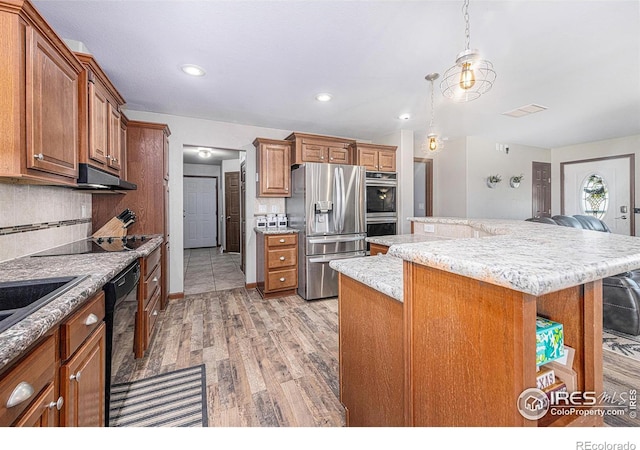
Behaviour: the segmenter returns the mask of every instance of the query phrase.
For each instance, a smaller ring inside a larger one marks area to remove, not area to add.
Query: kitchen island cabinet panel
[[[341,274],[340,279],[339,310],[340,400],[346,409],[346,426],[403,426],[405,422],[404,413],[404,354],[403,331],[403,303],[385,295],[367,286]]]

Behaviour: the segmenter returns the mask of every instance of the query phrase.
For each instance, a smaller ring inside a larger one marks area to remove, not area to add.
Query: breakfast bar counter
[[[410,218],[415,242],[390,245],[387,256],[369,256],[368,270],[377,276],[365,276],[359,260],[331,262],[331,266],[340,273],[339,311],[340,315],[340,373],[341,399],[347,411],[347,424],[358,426],[600,426],[603,422],[593,406],[593,414],[554,416],[548,415],[533,421],[518,412],[518,398],[525,389],[536,387],[536,317],[540,316],[563,324],[565,344],[576,351],[572,369],[576,371],[578,391],[602,392],[602,278],[640,267],[640,240],[634,237],[514,220],[430,218]],[[402,263],[402,303],[367,278],[384,278],[385,267],[393,274],[398,272],[390,262],[394,258]],[[362,373],[371,373],[363,380]]]

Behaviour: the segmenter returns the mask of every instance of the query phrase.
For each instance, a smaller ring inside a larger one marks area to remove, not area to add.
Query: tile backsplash
[[[91,194],[69,188],[45,186],[9,184],[0,183],[0,262],[27,255],[59,245],[88,237],[91,233],[91,218],[92,198]]]

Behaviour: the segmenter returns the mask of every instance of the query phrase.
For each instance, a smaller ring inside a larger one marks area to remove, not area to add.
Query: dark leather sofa
[[[603,279],[603,328],[613,330],[635,336],[640,334],[640,270],[623,273]],[[582,215],[567,216],[563,215],[556,215],[552,217],[532,218],[526,219],[527,221],[558,225],[603,232],[611,232],[607,225],[602,221],[592,216]]]

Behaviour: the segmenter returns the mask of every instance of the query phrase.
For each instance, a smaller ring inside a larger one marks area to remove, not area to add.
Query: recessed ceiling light
[[[181,70],[185,73],[192,76],[204,76],[206,72],[205,71],[204,69],[196,65],[192,64],[186,64],[181,66]]]
[[[318,93],[315,98],[319,101],[322,102],[327,102],[331,100],[332,98],[332,96],[330,94],[326,93]]]
[[[406,113],[398,116],[398,119],[403,120],[409,120],[411,118],[411,114],[407,113]]]
[[[208,149],[200,149],[199,152],[198,151],[200,157],[205,158],[209,158],[212,154],[210,150]]]

